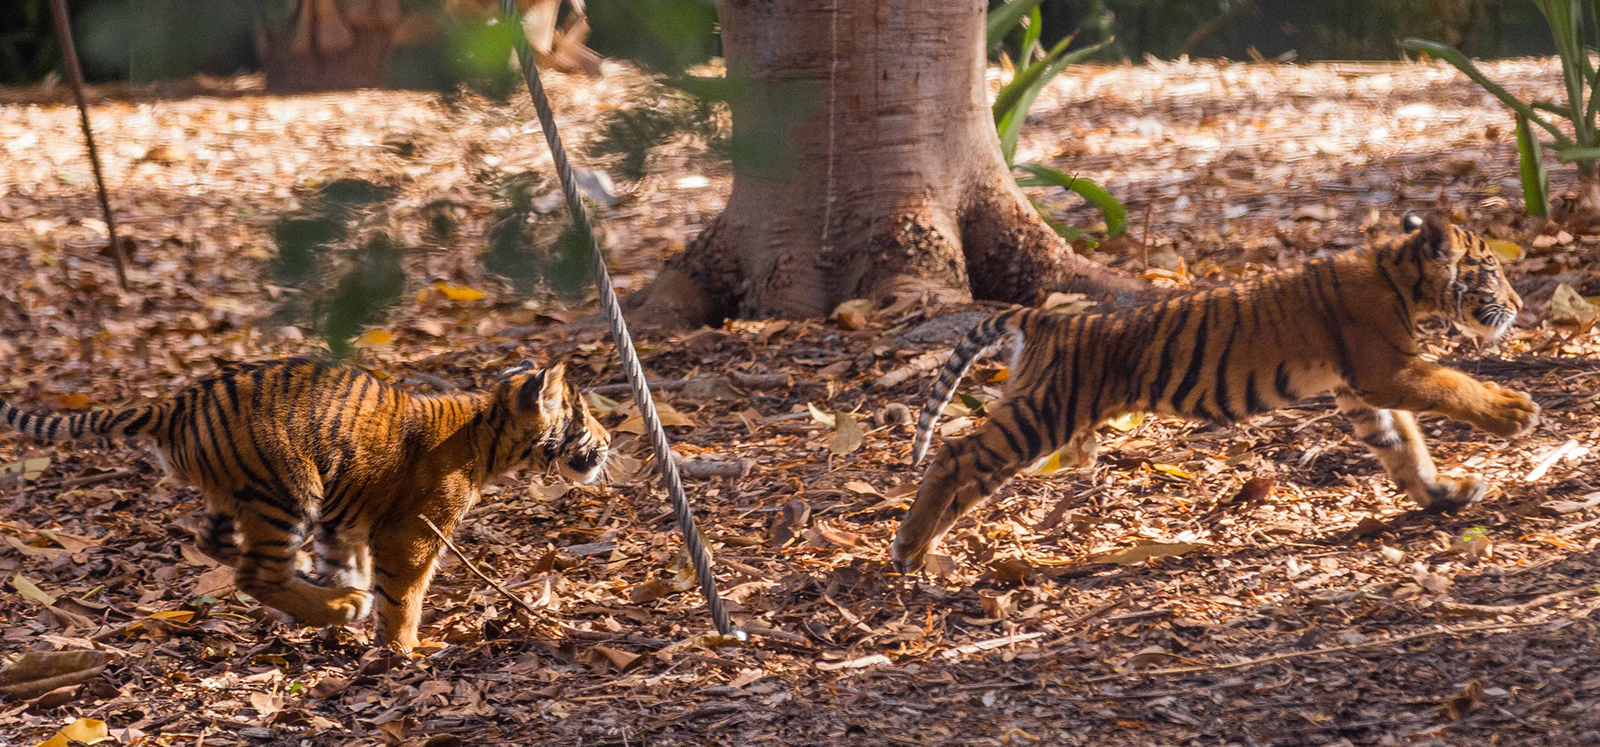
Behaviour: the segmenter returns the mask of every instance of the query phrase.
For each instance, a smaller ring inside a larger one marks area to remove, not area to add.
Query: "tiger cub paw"
[[[371,609],[373,597],[370,592],[352,587],[345,587],[337,591],[343,592],[330,600],[329,606],[336,621],[331,624],[347,624],[361,619],[367,616]]]
[[[1539,422],[1540,407],[1525,393],[1493,385],[1490,385],[1488,408],[1477,425],[1485,431],[1501,437],[1510,438],[1524,434],[1532,430]]]
[[[1482,500],[1486,493],[1489,484],[1479,478],[1451,478],[1440,476],[1427,490],[1427,501],[1422,508],[1429,513],[1452,513]]]

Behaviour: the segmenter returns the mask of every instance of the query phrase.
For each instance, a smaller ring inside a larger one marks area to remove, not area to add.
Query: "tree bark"
[[[733,84],[734,185],[725,211],[648,287],[631,299],[641,321],[690,325],[719,322],[728,317],[813,317],[826,315],[841,301],[917,292],[952,301],[983,299],[1030,303],[1045,291],[1067,289],[1126,304],[1149,286],[1083,259],[1040,220],[1006,168],[994,127],[985,80],[985,0],[719,0],[719,15],[728,75]]]

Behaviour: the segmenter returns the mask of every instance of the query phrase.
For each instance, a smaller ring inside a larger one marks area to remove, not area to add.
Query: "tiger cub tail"
[[[84,413],[39,415],[23,411],[0,399],[0,420],[28,436],[45,440],[57,440],[112,436],[131,437],[151,434],[164,425],[171,414],[172,404],[163,403],[117,410],[102,409]]]
[[[978,357],[1008,339],[1011,344],[1011,364],[1014,368],[1023,348],[1025,328],[1029,319],[1038,313],[1037,309],[1019,308],[997,314],[982,321],[972,329],[954,349],[941,371],[920,416],[911,454],[911,462],[914,466],[923,460],[931,442],[934,427],[939,415],[952,399],[960,382]]]

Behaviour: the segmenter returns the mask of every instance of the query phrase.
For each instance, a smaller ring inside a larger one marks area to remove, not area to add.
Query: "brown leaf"
[[[809,522],[810,512],[810,505],[797,498],[789,501],[775,517],[770,532],[770,537],[773,544],[781,548],[791,543],[803,533]]]
[[[864,441],[865,433],[853,415],[845,412],[840,412],[835,414],[836,424],[836,432],[828,447],[831,454],[842,455],[850,453],[860,448]]]
[[[89,681],[104,671],[109,661],[109,655],[101,651],[84,650],[50,652],[27,652],[0,673],[0,694],[21,699],[32,699],[58,688]]]
[[[1180,542],[1167,543],[1161,542],[1149,542],[1122,549],[1099,553],[1090,556],[1090,562],[1103,563],[1112,563],[1124,565],[1133,565],[1153,558],[1178,556],[1206,545],[1198,543]]]
[[[1015,557],[1009,557],[996,560],[989,565],[996,584],[1011,585],[1019,585],[1027,582],[1034,575],[1035,570],[1031,563],[1024,559]]]
[[[604,666],[608,664],[621,672],[630,671],[635,662],[640,659],[641,655],[605,646],[596,645],[580,653],[577,658],[579,662],[593,666]]]
[[[1446,718],[1453,721],[1459,721],[1482,704],[1484,687],[1481,681],[1473,679],[1466,684],[1462,691],[1445,699],[1441,706],[1441,714]]]
[[[1255,477],[1246,481],[1240,488],[1229,503],[1250,504],[1264,501],[1270,497],[1275,481],[1272,477]]]
[[[655,600],[674,592],[673,587],[661,579],[653,578],[642,583],[634,585],[629,592],[630,601],[635,604],[644,604]]]

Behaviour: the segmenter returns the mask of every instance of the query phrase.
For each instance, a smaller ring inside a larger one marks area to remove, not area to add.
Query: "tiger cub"
[[[176,478],[200,489],[206,510],[198,544],[203,552],[237,569],[237,586],[260,602],[309,625],[339,625],[365,617],[377,596],[379,640],[405,652],[417,646],[422,601],[443,544],[420,517],[427,517],[447,536],[479,497],[479,488],[488,480],[517,467],[554,468],[568,478],[590,483],[605,470],[609,436],[565,377],[562,363],[539,371],[527,360],[504,371],[487,391],[424,396],[410,394],[354,367],[295,358],[228,366],[164,402],[140,407],[67,415],[33,415],[0,400],[0,419],[37,438],[130,437],[152,441],[164,467]],[[293,564],[307,534],[313,534],[318,578],[297,574]]]
[[[1360,439],[1370,447],[1398,488],[1427,511],[1450,511],[1482,499],[1487,485],[1477,478],[1458,480],[1438,475],[1422,440],[1413,412],[1433,412],[1505,438],[1525,433],[1537,424],[1539,408],[1526,394],[1479,381],[1422,357],[1417,322],[1430,317],[1450,318],[1480,337],[1500,338],[1512,324],[1523,302],[1505,277],[1495,255],[1477,235],[1433,217],[1406,216],[1405,235],[1232,286],[1207,289],[1143,307],[1105,313],[1061,314],[1027,307],[1008,310],[979,323],[952,352],[922,412],[912,451],[913,465],[925,456],[937,417],[977,355],[1002,341],[1012,343],[1010,374],[1003,399],[987,408],[991,417],[975,432],[947,443],[924,474],[917,497],[898,530],[890,551],[897,569],[918,570],[930,550],[962,514],[994,492],[1020,470],[1066,445],[1092,454],[1096,425],[1121,414],[1141,411],[1228,424],[1330,390]]]

